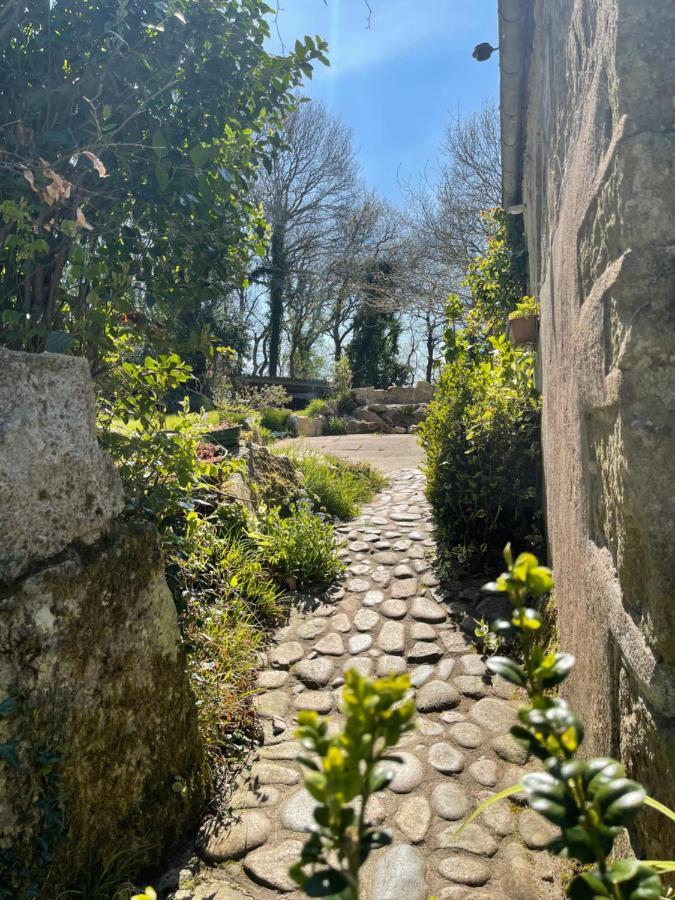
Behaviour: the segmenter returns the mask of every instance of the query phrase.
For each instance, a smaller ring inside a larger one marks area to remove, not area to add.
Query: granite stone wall
[[[562,646],[576,654],[578,663],[565,692],[587,725],[586,753],[618,755],[653,796],[675,808],[675,439],[675,147],[673,89],[675,82],[675,4],[668,0],[532,0],[532,41],[524,115],[523,198],[532,290],[542,301],[540,349],[543,396],[543,435],[548,526]],[[666,858],[675,844],[673,824],[650,812],[641,816],[636,837],[649,858]]]

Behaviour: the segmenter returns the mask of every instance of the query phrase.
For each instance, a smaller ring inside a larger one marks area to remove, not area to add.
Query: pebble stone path
[[[518,782],[523,770],[523,752],[508,734],[517,706],[510,684],[487,675],[480,656],[451,617],[461,604],[442,600],[432,566],[435,549],[428,506],[423,496],[423,477],[418,470],[401,470],[359,519],[338,528],[348,542],[342,552],[347,568],[341,587],[311,611],[293,613],[289,624],[276,634],[259,677],[258,711],[263,720],[265,739],[247,779],[236,790],[231,801],[235,817],[231,826],[203,830],[196,843],[208,867],[197,873],[187,871],[173,900],[234,900],[238,898],[301,898],[286,870],[298,857],[306,829],[312,821],[313,800],[303,787],[303,770],[295,761],[303,749],[293,736],[297,711],[310,708],[326,715],[339,727],[338,707],[344,671],[351,666],[368,676],[410,672],[418,713],[416,730],[404,736],[390,787],[371,798],[370,819],[392,830],[393,846],[374,852],[363,870],[364,897],[374,900],[530,900],[559,900],[552,858],[541,850],[552,836],[550,826],[536,814],[509,800],[494,805],[457,837],[453,833],[478,802],[502,788]]]

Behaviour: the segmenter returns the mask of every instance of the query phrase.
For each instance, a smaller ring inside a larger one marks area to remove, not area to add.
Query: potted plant
[[[536,343],[538,334],[538,323],[540,308],[538,301],[533,297],[524,297],[517,305],[515,310],[508,315],[508,334],[512,341],[517,345]]]
[[[209,427],[208,433],[204,435],[205,439],[211,441],[215,444],[227,449],[236,449],[239,445],[242,426],[238,424],[232,424],[228,422],[221,422]]]

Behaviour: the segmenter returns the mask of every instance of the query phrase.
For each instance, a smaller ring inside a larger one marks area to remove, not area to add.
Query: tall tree
[[[319,269],[321,256],[330,242],[335,221],[348,204],[357,182],[357,173],[349,130],[319,102],[302,103],[287,118],[283,137],[285,145],[276,154],[268,171],[263,173],[257,190],[272,232],[266,273],[269,287],[269,375],[276,376],[279,371],[283,322],[288,298],[293,286],[306,271],[311,257]]]
[[[212,300],[218,284],[239,278],[251,252],[259,248],[265,227],[249,197],[259,166],[268,159],[282,120],[297,102],[293,92],[313,59],[324,59],[325,43],[307,38],[288,57],[271,56],[264,47],[270,32],[263,0],[156,0],[48,0],[8,5],[1,23],[0,86],[0,342],[11,347],[69,349],[89,355],[94,368],[114,332],[153,319],[167,322],[186,304]]]

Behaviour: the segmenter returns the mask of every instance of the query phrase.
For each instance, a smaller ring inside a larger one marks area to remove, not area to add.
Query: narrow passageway
[[[258,708],[266,736],[248,776],[233,795],[234,824],[202,840],[202,855],[214,866],[195,887],[175,893],[175,900],[232,900],[238,898],[300,897],[286,871],[298,857],[306,829],[311,826],[314,802],[303,786],[303,770],[296,760],[302,748],[293,737],[298,710],[311,709],[330,716],[336,728],[340,726],[339,703],[344,670],[354,666],[366,676],[410,672],[418,708],[417,728],[403,739],[391,787],[371,798],[370,818],[393,831],[393,846],[374,853],[363,871],[364,896],[373,900],[425,900],[432,895],[445,900],[532,900],[558,898],[550,856],[535,852],[551,839],[550,827],[534,813],[507,800],[494,805],[456,838],[455,830],[478,803],[492,793],[519,781],[524,752],[509,735],[517,704],[510,684],[487,675],[484,664],[469,638],[457,624],[471,610],[460,601],[442,597],[433,567],[435,548],[429,509],[423,494],[424,478],[419,469],[403,468],[392,474],[390,487],[377,496],[357,520],[338,527],[346,541],[344,557],[347,568],[342,584],[310,611],[296,611],[268,649],[259,678]]]

